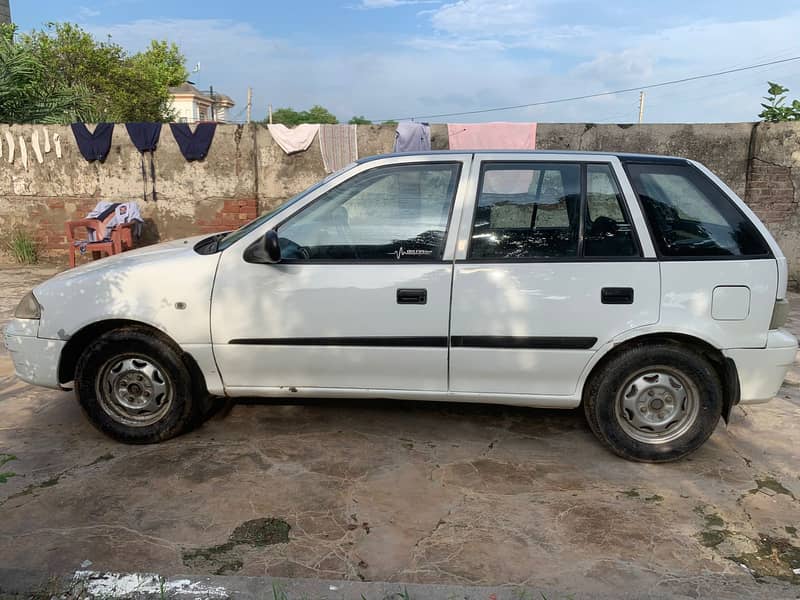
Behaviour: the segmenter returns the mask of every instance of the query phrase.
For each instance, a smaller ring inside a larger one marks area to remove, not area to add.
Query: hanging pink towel
[[[534,150],[536,137],[536,123],[493,122],[492,123],[458,124],[448,124],[449,146],[451,150]],[[493,178],[485,180],[483,192],[490,193],[517,194],[524,194],[528,192],[533,178],[533,170],[524,170],[520,171],[498,171],[493,173]]]
[[[536,123],[493,122],[493,123],[448,124],[449,148],[454,150],[534,150],[536,137]]]

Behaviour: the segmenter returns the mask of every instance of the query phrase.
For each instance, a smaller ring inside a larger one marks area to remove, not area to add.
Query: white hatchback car
[[[216,397],[363,397],[496,403],[531,407],[584,408],[590,427],[604,445],[625,458],[657,462],[681,458],[701,445],[736,403],[765,402],[774,396],[795,356],[797,340],[781,327],[787,318],[787,262],[773,238],[742,200],[702,165],[686,159],[639,155],[549,152],[435,152],[380,156],[359,161],[234,232],[147,247],[67,271],[38,286],[22,300],[4,335],[20,379],[58,389],[73,381],[78,400],[96,427],[123,442],[154,442],[176,436],[204,418]]]

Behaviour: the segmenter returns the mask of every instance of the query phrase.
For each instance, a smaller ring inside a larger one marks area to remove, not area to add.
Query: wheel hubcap
[[[668,367],[656,367],[638,373],[626,381],[619,392],[616,402],[615,409],[617,420],[628,435],[641,442],[656,444],[668,442],[679,437],[691,427],[697,417],[698,411],[697,393],[695,389],[682,374]]]
[[[170,381],[159,364],[147,357],[140,355],[128,355],[110,359],[101,369],[97,381],[97,395],[103,410],[114,420],[125,425],[142,427],[154,424],[168,412],[172,402],[172,387]]]

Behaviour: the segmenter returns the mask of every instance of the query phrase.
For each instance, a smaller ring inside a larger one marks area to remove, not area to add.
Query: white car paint
[[[793,357],[797,342],[788,333],[769,329],[774,302],[786,295],[786,260],[771,235],[739,198],[703,167],[696,165],[722,188],[753,221],[776,258],[752,260],[658,261],[639,203],[617,156],[604,154],[514,153],[514,160],[607,163],[615,172],[644,254],[641,261],[582,261],[473,264],[465,261],[481,161],[509,158],[501,153],[436,153],[428,155],[402,155],[365,161],[328,180],[218,254],[200,255],[192,249],[197,238],[162,244],[97,261],[54,277],[33,290],[42,308],[41,320],[12,319],[4,335],[20,377],[28,382],[56,388],[59,354],[68,340],[86,326],[113,318],[143,323],[164,332],[196,360],[212,393],[233,396],[357,396],[489,402],[529,406],[575,407],[580,403],[583,386],[593,367],[617,344],[650,333],[680,333],[701,339],[736,361],[743,401],[762,401],[777,390]],[[354,175],[381,165],[454,160],[463,165],[442,261],[436,264],[404,263],[383,265],[251,264],[243,259],[245,249],[281,221]],[[328,345],[231,345],[229,341],[242,338],[435,337],[472,336],[585,336],[597,339],[590,347],[568,350],[451,347],[379,347]],[[743,319],[716,319],[711,316],[715,288],[740,285],[749,288],[749,308]],[[599,289],[608,286],[633,287],[636,301],[631,305],[599,304]],[[399,306],[393,294],[400,287],[426,287],[430,298],[425,306]]]

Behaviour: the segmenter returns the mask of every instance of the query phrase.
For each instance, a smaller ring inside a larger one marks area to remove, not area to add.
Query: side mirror
[[[275,230],[268,230],[264,236],[263,241],[263,245],[264,251],[271,263],[277,263],[281,261],[281,251],[279,241],[279,236]]]
[[[281,252],[278,233],[274,230],[269,230],[259,239],[247,248],[244,254],[244,260],[251,263],[270,264],[279,263],[281,260]]]

